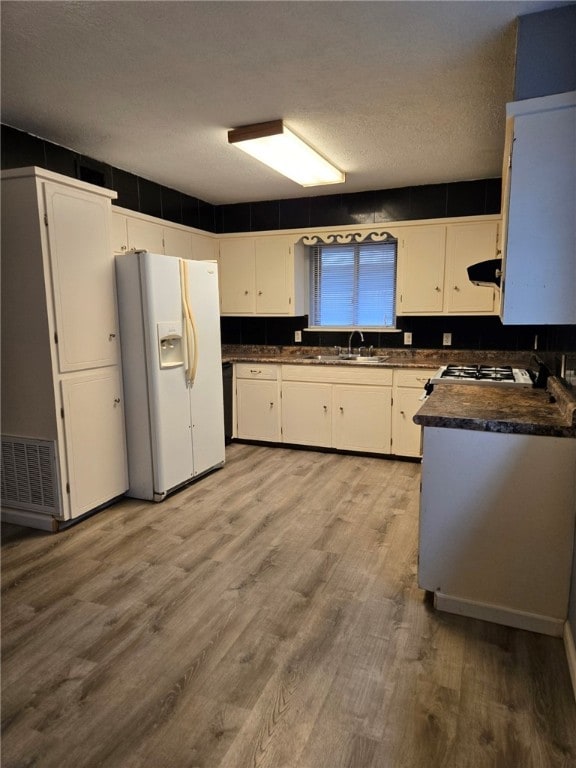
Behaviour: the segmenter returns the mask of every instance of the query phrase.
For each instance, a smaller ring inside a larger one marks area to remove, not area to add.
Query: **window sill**
[[[321,326],[312,326],[302,329],[303,331],[320,332],[347,332],[358,331],[370,333],[370,332],[387,333],[387,332],[396,333],[403,331],[399,328],[385,327],[377,327],[373,326],[369,327],[355,326],[341,326],[337,327]]]

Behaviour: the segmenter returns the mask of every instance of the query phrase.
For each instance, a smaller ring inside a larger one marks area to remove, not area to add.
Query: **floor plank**
[[[2,765],[6,768],[331,768],[566,768],[576,765],[576,708],[561,640],[435,612],[416,582],[420,466],[411,462],[236,444],[227,447],[226,466],[157,505],[128,498],[56,536],[6,524],[2,544]]]

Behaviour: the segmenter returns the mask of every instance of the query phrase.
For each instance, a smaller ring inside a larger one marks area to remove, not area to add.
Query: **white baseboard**
[[[435,592],[434,606],[439,610],[483,620],[525,630],[553,636],[563,637],[565,620],[516,610],[506,607],[491,604],[487,604]]]
[[[564,626],[564,643],[570,674],[574,695],[576,700],[576,647],[574,638],[570,624],[567,620]]]

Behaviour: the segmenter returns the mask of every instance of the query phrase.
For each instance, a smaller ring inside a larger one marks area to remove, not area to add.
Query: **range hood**
[[[471,265],[467,269],[469,280],[476,285],[483,286],[491,286],[495,285],[499,287],[501,282],[502,258],[497,258],[484,261]]]

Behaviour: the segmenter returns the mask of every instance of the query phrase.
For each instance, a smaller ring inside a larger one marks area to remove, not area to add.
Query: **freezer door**
[[[218,282],[217,263],[208,261],[188,261],[187,265],[190,305],[197,331],[197,368],[193,384],[189,391],[195,476],[205,472],[224,463],[224,422]]]
[[[182,333],[182,319],[179,260],[173,257],[143,252],[139,254],[144,308],[143,314],[145,329],[147,374],[149,385],[149,406],[153,464],[153,485],[155,498],[163,496],[170,490],[190,480],[195,474],[192,448],[189,391],[185,385],[184,365],[165,365],[161,359],[161,340],[166,334],[167,326],[174,327],[176,336]]]

